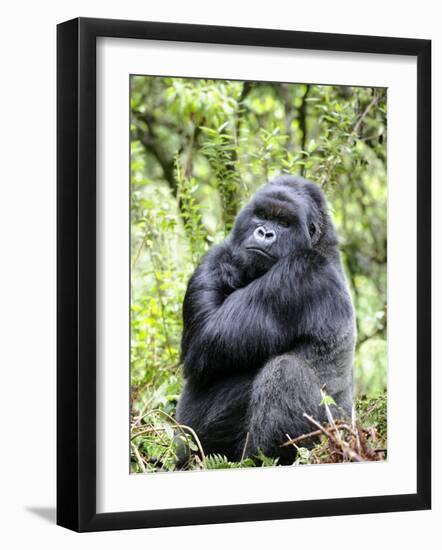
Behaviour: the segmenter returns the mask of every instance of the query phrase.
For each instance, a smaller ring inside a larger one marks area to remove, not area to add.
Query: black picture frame
[[[57,25],[57,94],[57,223],[58,229],[57,254],[57,524],[79,532],[139,528],[371,513],[430,509],[431,503],[431,325],[431,201],[431,40],[345,35],[246,28],[82,18]],[[417,493],[366,497],[234,505],[108,513],[96,513],[96,238],[96,37],[108,37],[220,44],[293,48],[342,52],[393,54],[417,58],[417,253]]]

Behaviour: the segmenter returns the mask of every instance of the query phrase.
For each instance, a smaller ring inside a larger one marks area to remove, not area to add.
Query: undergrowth
[[[368,397],[364,396],[357,400],[353,417],[345,421],[334,419],[329,408],[330,401],[323,399],[323,405],[326,409],[328,422],[320,425],[314,418],[307,416],[312,426],[312,431],[281,443],[281,446],[293,448],[293,466],[311,464],[375,461],[384,460],[387,454],[387,405],[386,392],[376,397]],[[131,469],[133,473],[142,473],[163,471],[229,469],[242,468],[278,466],[278,459],[260,453],[252,457],[244,457],[239,461],[235,462],[220,454],[206,455],[196,433],[189,427],[178,424],[172,415],[160,408],[148,410],[146,406],[140,413],[132,417],[131,430]]]

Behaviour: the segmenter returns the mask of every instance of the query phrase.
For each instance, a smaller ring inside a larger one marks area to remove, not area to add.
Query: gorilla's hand
[[[226,296],[246,285],[246,283],[241,264],[238,263],[228,247],[220,247],[213,250],[210,264],[212,269],[212,274],[218,282],[223,291]]]

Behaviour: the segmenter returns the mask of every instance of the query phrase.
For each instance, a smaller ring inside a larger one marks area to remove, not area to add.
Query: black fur
[[[314,184],[297,176],[282,176],[262,187],[238,216],[231,234],[225,241],[208,252],[190,279],[183,305],[184,329],[182,343],[182,355],[186,384],[178,405],[177,420],[192,427],[197,432],[206,453],[220,453],[237,460],[242,454],[249,433],[245,455],[254,455],[260,449],[267,455],[280,457],[281,463],[291,463],[294,449],[279,447],[287,438],[311,431],[312,427],[302,415],[305,411],[321,421],[325,419],[319,390],[323,385],[345,415],[351,414],[352,404],[352,371],[355,335],[354,312],[341,266],[336,236],[322,191]]]

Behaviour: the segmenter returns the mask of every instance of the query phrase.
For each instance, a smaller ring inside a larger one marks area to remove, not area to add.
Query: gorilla
[[[336,418],[350,416],[353,402],[353,364],[355,337],[354,311],[341,264],[336,233],[328,213],[323,191],[315,184],[297,176],[280,176],[262,187],[238,215],[228,238],[207,253],[189,281],[183,305],[182,357],[185,385],[177,407],[177,422],[194,428],[206,454],[219,453],[234,461],[244,456],[256,456],[261,450],[266,456],[279,457],[279,464],[291,464],[295,458],[295,449],[290,446],[280,447],[286,440],[312,431],[313,427],[302,414],[306,412],[322,423],[326,418],[325,406],[321,405],[321,387],[335,399],[332,411]]]

